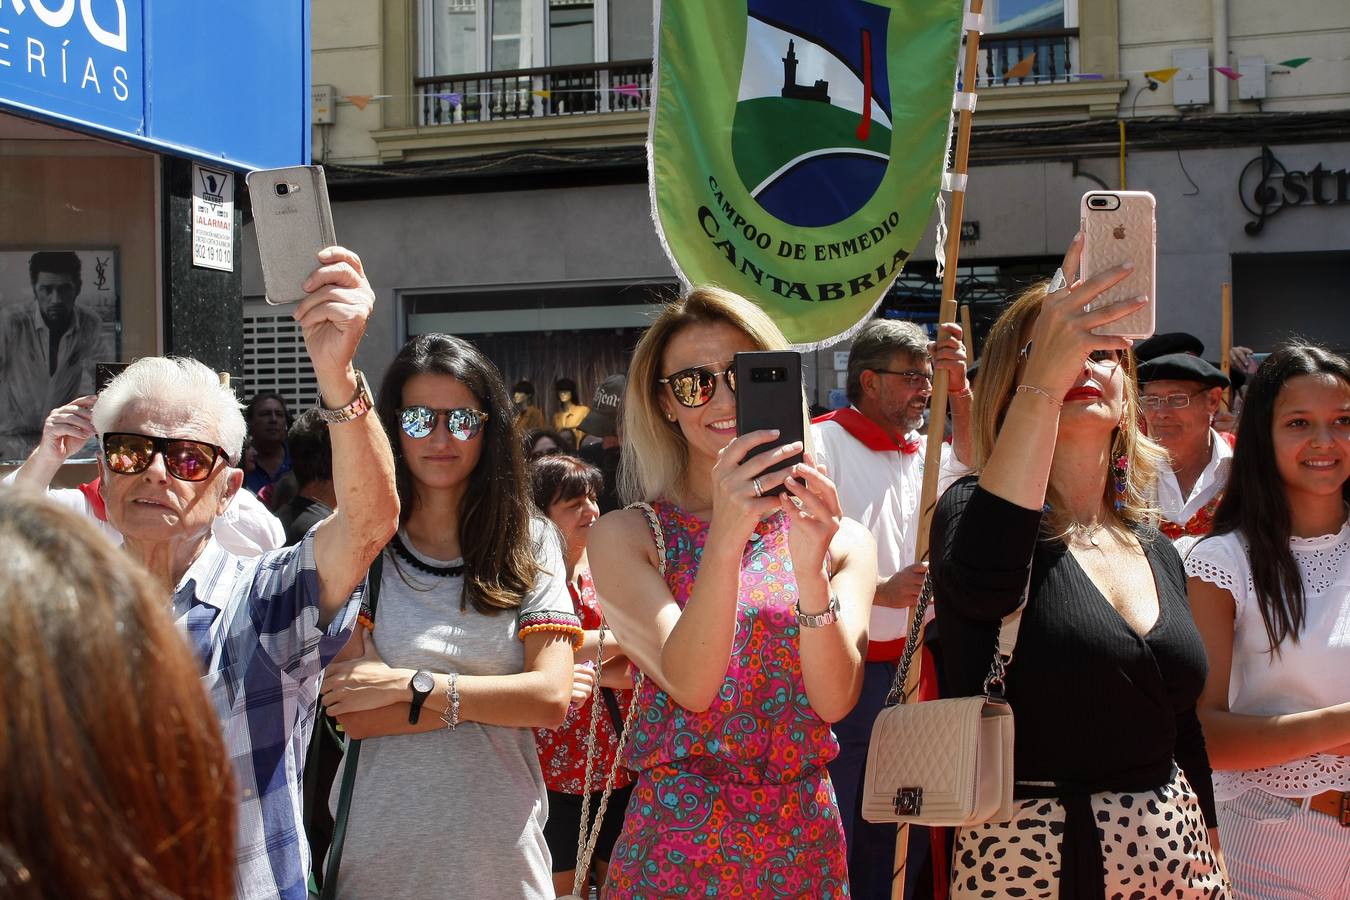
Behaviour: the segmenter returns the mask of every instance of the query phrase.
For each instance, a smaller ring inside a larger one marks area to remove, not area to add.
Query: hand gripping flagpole
[[[978,55],[984,0],[969,0],[969,12],[964,21],[966,44],[960,85],[964,93],[957,95],[957,136],[951,172],[944,176],[943,190],[950,190],[949,222],[945,237],[945,260],[938,324],[955,323],[958,312],[955,293],[976,82],[978,71]],[[916,559],[927,559],[929,551],[929,531],[936,503],[948,400],[948,378],[946,370],[936,370],[933,383],[921,497]],[[891,900],[903,900],[906,876],[909,824],[901,823],[897,831]],[[922,622],[917,633],[919,647],[903,688],[905,702],[911,702],[918,690],[922,664],[924,626]],[[943,877],[943,873],[935,873],[935,879]]]

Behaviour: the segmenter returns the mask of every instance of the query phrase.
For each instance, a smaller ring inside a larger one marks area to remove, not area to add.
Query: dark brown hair
[[[531,478],[534,503],[539,511],[547,515],[547,509],[551,504],[580,497],[598,498],[604,487],[603,475],[598,468],[578,458],[561,454],[552,454],[535,459],[531,465]]]
[[[1281,346],[1264,361],[1247,386],[1228,483],[1215,514],[1211,537],[1237,531],[1248,543],[1252,580],[1271,651],[1277,655],[1286,638],[1296,642],[1306,620],[1305,592],[1300,569],[1290,547],[1291,510],[1284,482],[1279,478],[1274,444],[1275,404],[1284,385],[1294,376],[1329,374],[1350,385],[1350,362],[1311,343]],[[1342,496],[1350,502],[1350,480],[1342,485]]]
[[[0,719],[0,895],[13,896],[227,900],[234,894],[235,785],[216,716],[200,683],[200,670],[186,641],[170,619],[164,590],[83,518],[38,499],[0,495],[0,543],[7,557],[0,577],[0,685],[5,686]]]
[[[397,489],[401,505],[401,522],[406,522],[415,504],[415,483],[398,449],[400,445],[398,415],[406,382],[420,374],[450,375],[469,389],[488,416],[483,424],[481,453],[462,500],[459,525],[465,569],[464,600],[479,612],[489,614],[518,607],[540,572],[530,530],[531,506],[527,494],[527,478],[520,438],[514,426],[514,411],[500,373],[488,358],[465,339],[432,332],[412,338],[392,361],[382,380],[377,409],[395,453]]]

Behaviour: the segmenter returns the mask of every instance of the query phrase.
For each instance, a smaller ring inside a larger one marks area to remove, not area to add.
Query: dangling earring
[[[1123,509],[1127,490],[1129,459],[1120,446],[1123,442],[1123,432],[1118,429],[1113,449],[1112,460],[1110,466],[1114,492],[1114,508],[1118,513]]]

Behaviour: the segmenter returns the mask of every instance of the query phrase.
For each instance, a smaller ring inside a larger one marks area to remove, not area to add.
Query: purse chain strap
[[[986,698],[1002,698],[1006,683],[1007,668],[1011,663],[1019,629],[1021,617],[1029,596],[1030,574],[1019,606],[1001,620],[990,670],[983,683],[983,690]],[[932,599],[933,589],[931,572],[925,579],[918,603],[913,611],[911,626],[903,655],[885,702],[886,707],[907,701],[904,689],[913,660],[920,644],[920,636],[927,610]]]

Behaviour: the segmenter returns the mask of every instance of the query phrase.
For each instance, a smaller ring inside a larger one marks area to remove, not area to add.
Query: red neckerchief
[[[100,492],[101,479],[96,477],[93,481],[77,486],[84,495],[91,507],[94,515],[99,521],[107,521],[106,506]]]
[[[854,408],[850,407],[836,410],[814,419],[815,424],[832,421],[838,424],[853,437],[870,450],[877,451],[898,451],[907,454],[914,454],[920,450],[920,442],[916,440],[896,441],[892,434]]]
[[[1184,536],[1203,536],[1209,534],[1213,526],[1214,514],[1223,495],[1221,490],[1212,500],[1199,510],[1183,525],[1164,520],[1159,522],[1159,530],[1172,541]],[[1225,431],[1218,434],[1231,448],[1235,446],[1236,436]]]

